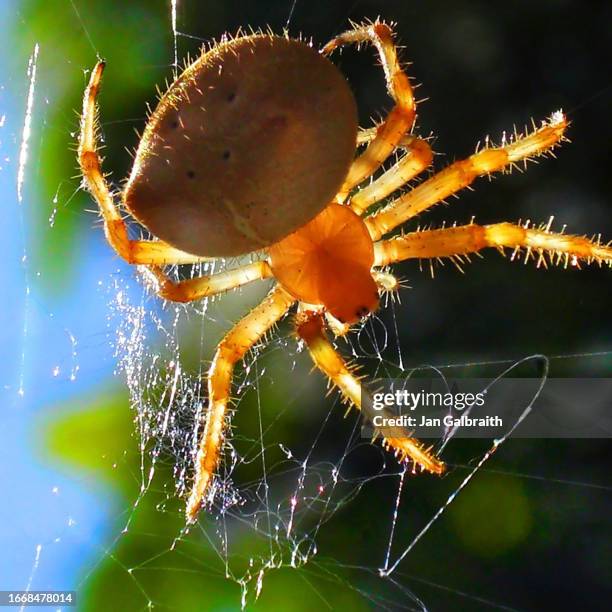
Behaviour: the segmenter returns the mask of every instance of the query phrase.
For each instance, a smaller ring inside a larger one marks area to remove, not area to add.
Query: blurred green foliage
[[[454,530],[457,536],[464,544],[466,549],[484,557],[496,558],[515,548],[523,547],[532,527],[533,521],[528,498],[521,482],[517,480],[502,480],[490,474],[484,474],[458,499],[450,515]],[[474,529],[473,525],[478,525],[479,529]]]
[[[143,609],[148,602],[179,610],[215,610],[238,609],[241,596],[240,586],[225,577],[224,562],[214,547],[196,533],[179,538],[184,528],[183,504],[174,498],[171,457],[160,457],[153,481],[141,496],[141,481],[147,477],[148,466],[141,479],[141,460],[126,393],[111,394],[105,393],[92,403],[76,399],[67,406],[49,411],[37,425],[43,461],[62,464],[79,479],[85,476],[98,495],[113,498],[118,513],[109,528],[109,552],[101,556],[93,573],[87,577],[79,592],[84,610],[107,610],[111,600],[114,609],[127,610]],[[284,568],[267,570],[264,580],[265,588],[257,604],[252,601],[254,585],[250,585],[249,597],[254,609],[311,610],[319,604],[321,596],[337,609],[367,610],[356,591],[338,587],[336,578],[332,581],[302,576],[301,571]],[[231,550],[229,570],[239,576],[249,569],[249,558],[269,554],[269,543],[253,530],[245,530],[230,537]],[[204,522],[215,521],[203,516]],[[315,588],[306,588],[309,581]]]
[[[47,103],[35,107],[32,156],[43,161],[37,172],[36,191],[37,207],[27,207],[31,214],[28,221],[33,240],[32,257],[41,262],[42,271],[41,280],[47,290],[59,295],[67,291],[74,276],[74,267],[84,239],[97,217],[87,212],[92,210],[91,198],[83,191],[75,193],[80,183],[76,159],[79,117],[88,70],[96,63],[98,49],[109,62],[108,79],[112,81],[112,87],[105,88],[101,97],[101,118],[103,122],[113,121],[121,108],[120,123],[111,129],[104,128],[104,136],[109,137],[105,153],[114,159],[120,156],[126,173],[129,156],[119,152],[127,145],[120,132],[140,125],[144,112],[142,104],[133,102],[148,98],[153,104],[155,92],[153,85],[171,74],[168,62],[169,34],[163,18],[164,3],[132,2],[128,11],[123,4],[98,1],[82,3],[77,12],[71,2],[49,2],[37,0],[26,0],[22,5],[18,23],[13,30],[16,52],[12,62],[28,57],[36,41],[40,47],[37,77],[37,90]],[[13,67],[15,73],[25,73],[25,65]],[[136,124],[122,122],[129,117],[139,118]],[[48,220],[52,215],[55,219],[51,230]],[[114,41],[108,45],[100,45],[100,41]],[[54,214],[56,196],[59,210]],[[113,176],[117,183],[124,175]]]

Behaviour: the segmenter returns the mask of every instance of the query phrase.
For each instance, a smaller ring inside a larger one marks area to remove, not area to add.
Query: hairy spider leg
[[[324,319],[321,313],[310,311],[305,311],[297,315],[296,322],[296,333],[306,343],[314,363],[340,391],[344,400],[353,405],[360,410],[366,410],[362,402],[362,387],[359,380],[330,342],[324,330]],[[392,427],[376,433],[383,436],[383,446],[388,450],[392,450],[401,461],[411,461],[414,466],[426,471],[437,474],[442,474],[445,470],[445,464],[434,455],[431,450],[400,428]],[[369,420],[373,419],[373,414],[366,414]]]
[[[118,254],[129,263],[138,264],[152,264],[163,265],[169,263],[176,264],[201,262],[207,259],[183,252],[163,242],[132,240],[128,238],[127,227],[113,199],[101,169],[101,161],[98,151],[96,132],[97,102],[105,62],[99,61],[93,70],[84,95],[78,151],[79,164],[87,186],[98,203],[103,218],[106,238]]]
[[[433,158],[433,153],[429,144],[424,140],[410,135],[402,146],[408,150],[395,164],[367,186],[362,188],[353,195],[349,202],[350,207],[358,214],[362,214],[371,206],[380,201],[407,183],[432,164]]]
[[[547,265],[546,254],[552,264],[576,265],[580,262],[604,264],[612,267],[612,248],[598,240],[592,240],[582,237],[551,232],[548,226],[534,228],[504,222],[485,226],[474,224],[440,229],[415,232],[375,243],[375,265],[381,266],[412,258],[452,258],[477,252],[486,247],[495,247],[503,251],[504,247],[514,249],[513,258],[522,250],[526,251],[525,260],[537,255],[537,265]]]
[[[370,141],[365,151],[355,159],[336,198],[340,202],[344,200],[353,188],[375,172],[395,149],[405,135],[413,126],[416,115],[416,104],[412,88],[408,78],[401,67],[393,40],[393,32],[389,25],[379,22],[363,25],[343,33],[329,41],[322,49],[322,54],[329,54],[341,46],[366,42],[371,42],[377,49],[384,72],[388,91],[396,104],[381,124],[376,129],[376,134]]]
[[[399,280],[391,273],[377,270],[372,270],[372,275],[376,283],[382,292],[391,292],[393,293],[399,290],[400,286]]]
[[[158,283],[157,294],[164,299],[176,302],[189,302],[225,292],[239,287],[254,281],[273,277],[272,271],[268,263],[263,260],[244,265],[237,268],[213,274],[184,280],[176,282],[172,280],[157,266],[150,266],[148,269]]]
[[[205,414],[205,422],[204,431],[201,437],[195,461],[195,476],[186,508],[186,517],[188,522],[192,523],[196,520],[198,512],[208,492],[217,468],[224,439],[224,433],[227,423],[227,412],[234,366],[286,313],[294,302],[294,298],[287,293],[281,286],[276,285],[258,306],[257,306],[228,332],[218,346],[208,374],[208,386],[209,404]]]
[[[513,167],[519,161],[526,162],[534,157],[549,152],[563,140],[565,130],[568,124],[564,115],[560,112],[555,112],[541,127],[526,135],[518,135],[510,142],[501,146],[486,148],[463,160],[456,161],[413,189],[393,200],[384,208],[365,220],[372,237],[375,241],[396,227],[469,185],[479,176]]]
[[[176,286],[157,266],[169,264],[188,264],[206,261],[210,259],[193,255],[177,249],[162,241],[129,240],[126,223],[114,201],[101,169],[101,160],[98,152],[97,135],[97,96],[99,92],[105,62],[99,61],[93,70],[84,95],[78,155],[81,170],[86,184],[98,205],[103,218],[106,238],[115,251],[128,263],[146,265],[158,280],[162,297],[178,301],[187,301],[204,297],[220,291],[225,291],[250,281],[269,276],[269,268],[265,265],[255,264],[223,273],[218,278],[209,276],[180,283]]]

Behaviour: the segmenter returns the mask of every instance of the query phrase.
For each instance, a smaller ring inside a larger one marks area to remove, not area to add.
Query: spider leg
[[[176,302],[190,302],[228,291],[254,281],[272,277],[272,271],[267,261],[258,261],[233,269],[215,274],[174,282],[157,266],[148,266],[147,269],[157,282],[157,294],[164,299]]]
[[[548,225],[538,228],[529,228],[527,224],[519,225],[508,223],[498,223],[484,226],[473,224],[442,229],[415,232],[375,243],[375,265],[380,266],[411,258],[439,258],[446,257],[455,258],[477,252],[486,247],[495,247],[502,251],[505,246],[514,249],[513,259],[522,249],[526,250],[526,260],[533,255],[537,255],[537,265],[547,265],[545,254],[553,264],[577,265],[581,262],[604,264],[612,267],[612,247],[601,243],[599,239],[590,240],[584,237],[574,236],[551,232]]]
[[[369,128],[359,128],[357,135],[357,139],[356,143],[358,147],[363,145],[368,144],[375,138],[378,132],[379,126],[375,125]],[[415,137],[411,134],[405,133],[398,143],[398,147],[406,147],[412,142]]]
[[[361,410],[367,411],[367,406],[372,402],[362,402],[362,388],[358,378],[352,373],[350,368],[334,348],[324,331],[324,319],[321,313],[306,311],[298,314],[296,322],[296,330],[298,335],[307,345],[314,363],[340,391],[344,399]],[[393,451],[402,461],[412,461],[415,466],[432,473],[440,474],[444,472],[446,466],[431,451],[400,427],[385,427],[385,431],[376,433],[383,436],[383,444],[387,450]],[[366,417],[372,422],[374,415],[366,412]]]
[[[209,405],[207,410],[204,431],[201,437],[195,463],[195,476],[186,509],[187,522],[193,523],[196,519],[198,512],[208,492],[219,462],[226,424],[226,414],[230,395],[232,375],[235,364],[244,357],[247,351],[263,338],[267,331],[284,316],[295,300],[277,284],[257,307],[256,307],[229,331],[217,347],[208,375],[208,383]]]
[[[367,186],[361,189],[350,198],[350,206],[357,214],[361,214],[374,204],[380,201],[422,172],[432,163],[433,155],[431,148],[425,140],[410,135],[408,140],[403,146],[409,150],[395,164]]]
[[[373,269],[372,274],[377,285],[382,292],[394,292],[399,290],[400,286],[400,282],[392,273],[375,270]]]
[[[527,135],[517,136],[509,143],[504,143],[499,147],[486,148],[472,155],[466,159],[454,162],[424,182],[392,201],[384,208],[366,219],[366,224],[374,240],[378,239],[399,225],[467,186],[477,177],[513,167],[519,161],[525,162],[534,157],[550,151],[562,141],[567,124],[567,120],[561,112],[556,112],[538,129]]]
[[[357,135],[357,146],[361,146],[369,143],[376,137],[378,129],[376,125],[369,128],[359,128]]]
[[[118,254],[129,263],[146,265],[183,264],[201,262],[209,259],[187,253],[161,241],[129,240],[126,224],[114,202],[101,168],[101,160],[99,156],[96,129],[97,106],[96,101],[105,64],[103,61],[99,61],[93,70],[84,95],[78,151],[78,159],[85,183],[98,204],[104,223],[105,234],[108,241]]]
[[[363,42],[370,42],[376,47],[381,60],[389,93],[395,102],[395,106],[387,116],[383,123],[376,128],[376,132],[363,153],[355,159],[351,167],[337,197],[340,202],[348,195],[352,188],[374,173],[394,150],[407,132],[412,128],[416,114],[416,103],[408,77],[402,70],[393,41],[393,32],[387,24],[376,22],[371,24],[363,25],[343,33],[329,41],[322,49],[323,54],[329,54],[339,47],[349,44],[359,44]]]

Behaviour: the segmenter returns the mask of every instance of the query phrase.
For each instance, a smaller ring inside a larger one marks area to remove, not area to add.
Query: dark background
[[[565,1],[463,2],[386,1],[312,2],[297,0],[288,26],[291,34],[311,36],[319,46],[357,20],[377,18],[393,21],[413,83],[420,83],[417,132],[435,135],[436,168],[472,152],[478,140],[542,119],[561,107],[571,120],[568,144],[522,173],[477,181],[476,189],[427,214],[427,222],[476,220],[483,223],[527,218],[540,222],[555,214],[555,229],[567,224],[569,232],[612,237],[610,193],[610,4]],[[282,571],[265,586],[258,604],[263,609],[312,609],[311,588],[289,573],[301,573],[320,588],[332,608],[419,608],[418,599],[431,610],[524,609],[604,609],[611,595],[610,463],[612,450],[608,440],[508,441],[405,560],[391,582],[358,568],[380,566],[397,491],[397,480],[377,478],[319,529],[315,567]],[[383,357],[397,364],[399,345],[404,366],[461,364],[448,375],[477,376],[498,374],[504,365],[466,365],[497,361],[510,363],[536,352],[552,357],[550,375],[570,377],[609,376],[611,363],[610,270],[594,268],[581,270],[543,269],[506,261],[493,251],[467,267],[465,276],[449,265],[437,269],[435,280],[411,262],[396,269],[412,288],[403,291],[401,304],[379,314],[393,339]],[[53,92],[47,123],[51,128],[39,154],[46,163],[40,186],[43,201],[49,203],[61,180],[74,185],[73,134],[86,70],[97,60],[91,45],[109,61],[100,103],[108,169],[118,187],[131,166],[130,153],[144,124],[146,103],[155,104],[154,86],[171,77],[172,47],[168,2],[80,2],[81,23],[64,3],[24,2],[16,39],[26,58],[33,39],[42,38],[51,52],[41,56],[41,86]],[[187,0],[178,5],[178,29],[191,37],[179,36],[179,59],[197,54],[201,42],[243,26],[284,28],[291,8],[291,2],[222,2]],[[287,351],[273,350],[263,359],[270,364],[270,415],[284,399],[272,379],[285,377],[294,360],[302,365],[292,370],[291,415],[282,429],[285,446],[306,454],[334,398],[325,398],[323,381],[301,382],[308,365],[290,346]],[[467,473],[466,463],[480,456],[487,445],[461,441],[449,448],[450,476],[439,483],[428,477],[410,479],[400,510],[397,541],[409,542]],[[69,261],[83,248],[83,235],[92,231],[91,204],[83,193],[62,206],[54,233],[40,229],[41,252],[48,253],[49,292],[70,291]],[[363,127],[390,107],[375,54],[370,48],[333,56],[353,86]],[[103,591],[113,584],[125,610],[143,604],[124,570],[106,561],[88,579],[88,608],[103,608]],[[238,606],[237,590],[210,606],[198,604],[200,586],[188,581],[189,563],[182,561],[183,572],[161,574],[168,588],[194,594],[187,605],[204,609]],[[352,423],[333,410],[316,451],[321,459],[338,457],[338,440],[345,444]],[[347,477],[367,474],[373,454],[359,448],[344,463]],[[155,549],[131,540],[115,553],[133,562],[153,555]],[[393,366],[365,356],[360,362],[371,376],[398,372]],[[151,509],[146,530],[167,529],[168,514]],[[235,302],[218,320],[220,331],[242,312]],[[201,531],[189,535],[187,544],[197,551],[208,545]],[[255,438],[254,423],[239,415],[235,424]],[[367,332],[351,342],[358,354],[367,352]],[[153,590],[156,578],[139,576],[140,584]],[[221,592],[226,588],[220,578],[206,589]],[[343,578],[329,582],[324,568],[330,568]],[[247,413],[256,400],[246,397],[240,408]],[[291,336],[287,324],[279,332],[284,340]]]

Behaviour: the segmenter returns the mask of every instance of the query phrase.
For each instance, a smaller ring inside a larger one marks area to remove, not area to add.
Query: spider
[[[592,263],[612,265],[612,248],[596,239],[553,233],[548,225],[497,223],[483,226],[476,223],[383,236],[470,184],[476,177],[504,170],[550,151],[563,140],[568,121],[559,110],[533,130],[480,150],[465,159],[453,163],[412,188],[394,194],[433,163],[429,142],[413,134],[417,108],[412,87],[398,59],[391,26],[378,21],[357,25],[329,41],[319,52],[301,39],[260,32],[225,38],[203,54],[175,79],[148,120],[137,149],[131,173],[121,195],[121,204],[157,238],[153,240],[129,239],[126,224],[103,175],[96,134],[97,97],[105,63],[100,60],[92,71],[84,96],[78,152],[84,182],[99,205],[108,242],[125,261],[143,266],[155,280],[157,294],[168,301],[191,302],[270,277],[277,281],[264,300],[230,330],[217,347],[207,376],[208,404],[195,457],[193,482],[186,506],[187,522],[195,521],[201,507],[215,496],[213,484],[225,439],[234,366],[295,306],[295,334],[307,347],[314,362],[349,403],[365,411],[360,380],[329,338],[326,327],[338,336],[378,309],[380,293],[399,289],[399,281],[386,270],[388,265],[404,260],[449,258],[458,263],[487,246],[537,257],[537,265]],[[372,43],[380,58],[393,108],[379,125],[358,130],[356,103],[345,78],[328,56],[342,45]],[[441,475],[446,467],[436,454],[401,428],[376,433],[399,460],[427,472]],[[216,274],[174,282],[163,272],[166,265],[186,264],[256,253],[251,262]],[[397,163],[373,179],[389,155],[401,151]]]

